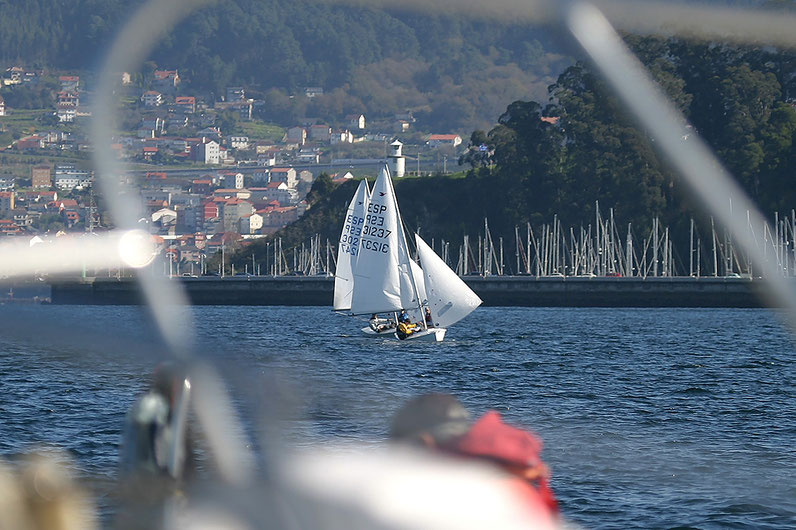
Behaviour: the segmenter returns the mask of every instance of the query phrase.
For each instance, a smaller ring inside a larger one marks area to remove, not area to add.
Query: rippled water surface
[[[534,429],[546,440],[544,456],[554,471],[553,486],[567,518],[588,528],[796,528],[796,354],[792,343],[772,312],[761,310],[482,308],[450,330],[443,344],[416,344],[359,336],[359,322],[321,308],[241,307],[194,307],[196,351],[220,364],[251,433],[261,433],[259,418],[278,409],[291,444],[318,444],[341,439],[373,444],[384,440],[390,414],[408,397],[427,391],[452,391],[476,414],[496,408],[511,422]],[[82,477],[103,497],[112,488],[123,416],[163,353],[139,307],[10,306],[0,311],[0,455],[11,457],[43,443],[62,447],[73,454]]]

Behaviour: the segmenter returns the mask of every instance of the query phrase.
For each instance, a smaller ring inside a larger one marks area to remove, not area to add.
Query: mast
[[[653,218],[653,276],[657,277],[658,275],[658,217]]]
[[[398,207],[397,199],[389,169],[387,169],[387,180],[392,192],[392,197],[397,219],[397,227],[399,231],[399,246],[402,246],[405,253],[406,258],[411,261],[411,257],[403,226],[402,216]],[[423,302],[420,298],[415,276],[411,267],[411,263],[407,263],[410,281],[413,291],[413,295],[417,302],[417,308],[420,313],[420,319],[423,329],[426,330],[427,326],[423,312]]]
[[[712,235],[713,255],[714,271],[713,276],[716,277],[718,276],[717,247],[716,249],[716,234],[713,219],[711,215],[711,227]]]
[[[527,222],[526,247],[526,273],[529,274],[531,273],[531,256],[530,251],[531,245],[531,227],[530,222]],[[796,248],[795,251],[796,254]]]
[[[468,275],[469,271],[469,261],[468,263],[469,258],[468,254],[469,242],[469,237],[466,233],[463,237],[463,258],[462,275]]]
[[[515,246],[516,268],[515,270],[518,274],[520,271],[520,260],[521,244],[519,238],[519,232],[518,225],[515,225]]]
[[[631,223],[628,223],[628,229],[626,243],[626,269],[625,274],[628,276],[633,276],[632,256],[633,254],[632,244],[632,240]]]
[[[694,221],[692,216],[690,223],[690,236],[689,259],[689,275],[690,277],[694,276],[693,266],[694,242]]]
[[[796,271],[796,210],[792,209],[791,222],[791,236],[793,244],[793,270]]]
[[[503,275],[504,267],[504,262],[503,257],[504,259],[503,250],[503,238],[501,235],[499,238],[499,258],[500,264],[498,272],[498,274],[502,276]]]

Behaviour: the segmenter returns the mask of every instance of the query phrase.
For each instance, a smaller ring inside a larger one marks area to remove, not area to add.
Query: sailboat
[[[348,206],[338,246],[337,264],[335,274],[333,307],[335,311],[347,311],[351,309],[351,302],[354,286],[353,271],[359,252],[359,248],[365,219],[364,215],[371,197],[367,182],[364,178],[360,183]]]
[[[354,315],[398,314],[404,310],[415,323],[406,334],[406,327],[400,334],[386,328],[379,333],[369,326],[361,330],[368,334],[389,334],[403,339],[443,341],[448,327],[461,320],[481,304],[481,300],[419,236],[415,234],[420,266],[411,258],[391,178],[385,165],[381,170],[369,196],[361,183],[349,206],[343,228],[338,255],[338,273],[335,280],[335,309],[347,311]],[[431,324],[427,323],[424,315],[427,309],[431,314]]]

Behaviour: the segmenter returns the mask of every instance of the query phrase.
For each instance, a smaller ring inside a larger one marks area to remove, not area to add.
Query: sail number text
[[[365,219],[362,217],[357,217],[349,214],[346,219],[346,223],[344,227],[344,232],[353,236],[360,236],[362,233],[362,227],[364,223]]]
[[[387,210],[387,206],[376,203],[370,203],[367,208],[367,212],[365,216],[365,224],[361,230],[361,235],[376,238],[384,239],[389,237],[392,232],[391,230],[384,228],[385,222],[384,212]],[[372,239],[368,239],[363,237],[360,244],[363,249],[383,253],[389,253],[389,243]]]
[[[385,254],[389,252],[389,243],[368,239],[363,239],[361,243],[363,249],[369,250],[377,252],[385,253]]]
[[[365,225],[362,230],[362,234],[366,236],[368,235],[380,238],[388,238],[392,232],[388,229],[386,229],[375,226]]]

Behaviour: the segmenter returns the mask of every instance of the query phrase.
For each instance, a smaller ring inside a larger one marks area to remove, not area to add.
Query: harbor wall
[[[601,277],[581,278],[514,276],[469,276],[463,279],[482,299],[487,306],[564,307],[762,307],[762,281],[745,278],[694,278],[688,277],[660,278],[641,278]],[[237,276],[225,277],[173,278],[182,284],[193,305],[254,305],[331,306],[333,295],[333,278],[292,276],[280,277]],[[142,297],[136,281],[131,278],[99,278],[62,279],[51,282],[52,304],[104,304],[125,305],[141,303]]]

